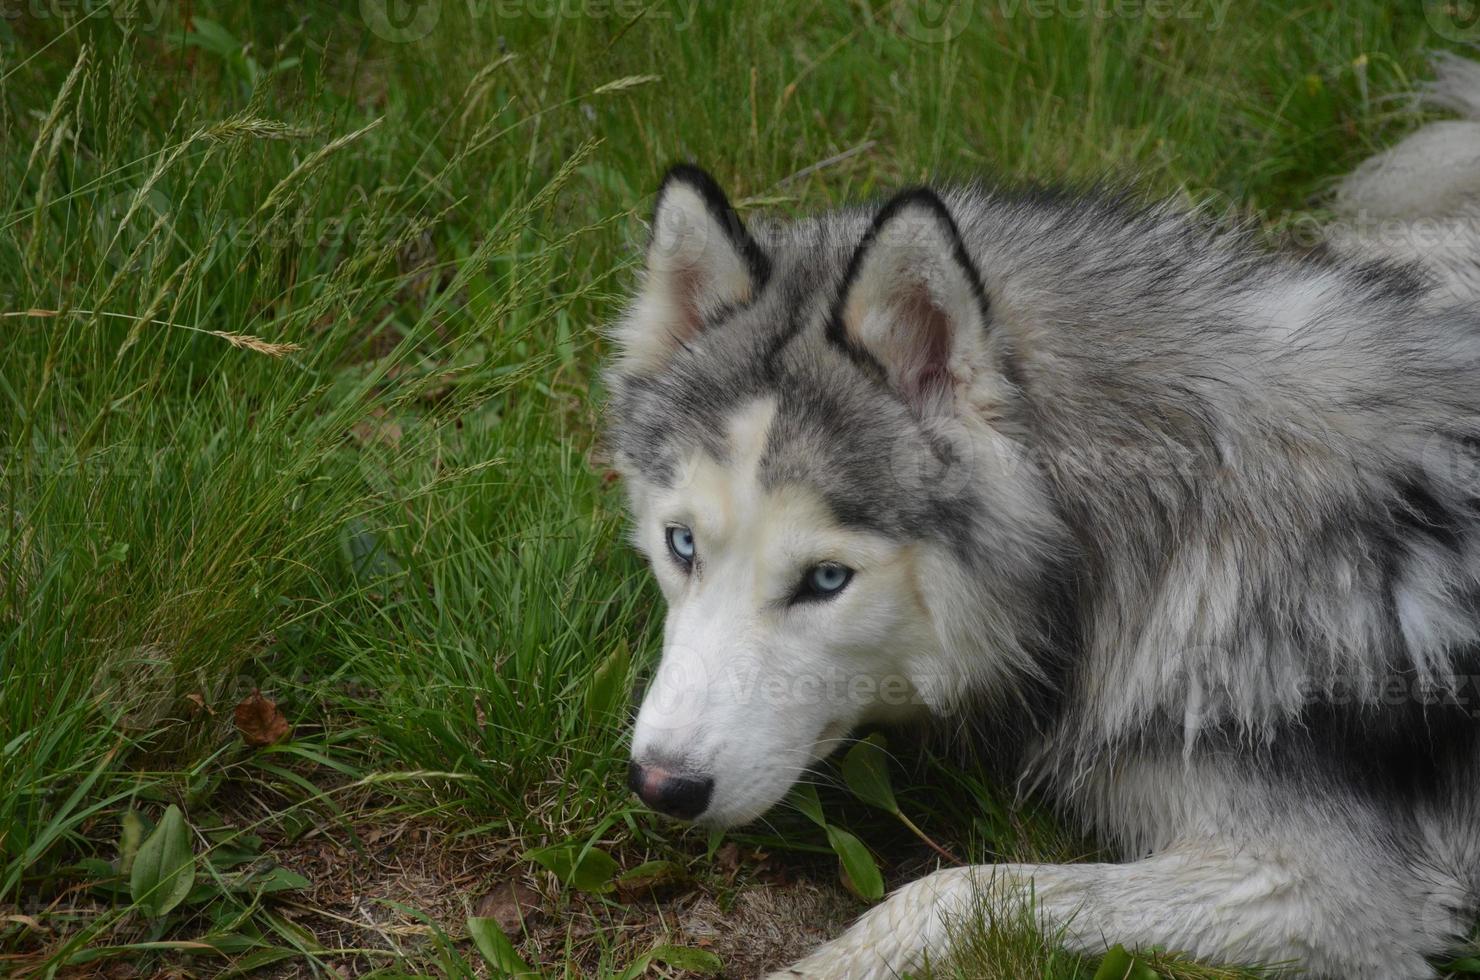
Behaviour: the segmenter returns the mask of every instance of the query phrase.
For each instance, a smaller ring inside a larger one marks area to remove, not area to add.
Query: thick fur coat
[[[1429,99],[1468,118],[1430,125],[1347,179],[1324,247],[1292,255],[1270,250],[1249,232],[1115,195],[960,187],[908,190],[885,204],[745,227],[707,174],[679,166],[660,189],[644,284],[614,332],[620,352],[610,371],[609,434],[633,504],[635,542],[650,556],[670,606],[663,659],[633,734],[633,787],[658,809],[717,825],[754,819],[857,724],[932,716],[991,739],[1023,780],[1125,856],[1125,863],[949,868],[908,885],[784,976],[886,978],[917,968],[948,950],[952,918],[982,899],[1031,892],[1045,923],[1079,949],[1157,945],[1224,962],[1289,962],[1318,977],[1433,977],[1428,961],[1466,931],[1480,888],[1480,228],[1472,219],[1480,178],[1480,71],[1470,61],[1443,60]]]

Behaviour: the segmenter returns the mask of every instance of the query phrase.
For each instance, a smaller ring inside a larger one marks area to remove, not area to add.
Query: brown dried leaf
[[[732,874],[740,869],[741,861],[740,849],[737,843],[731,841],[723,844],[715,854],[715,863],[722,870]]]
[[[291,726],[273,701],[263,696],[260,691],[255,689],[250,695],[237,704],[234,710],[234,719],[236,727],[247,744],[260,747],[274,744],[286,738],[291,733]]]
[[[540,914],[539,904],[542,897],[531,887],[519,880],[511,880],[497,887],[480,901],[475,913],[479,918],[493,918],[507,937],[514,939],[519,936],[524,923],[528,923]]]

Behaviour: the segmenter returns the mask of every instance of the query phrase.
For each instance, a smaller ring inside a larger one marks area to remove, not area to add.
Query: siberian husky
[[[668,601],[662,658],[636,720],[629,781],[644,802],[665,814],[717,827],[755,820],[858,725],[932,718],[1011,757],[1018,777],[1120,854],[1125,863],[978,866],[940,870],[901,888],[847,932],[778,976],[879,979],[921,969],[949,952],[954,920],[981,900],[1030,894],[1042,921],[1077,950],[1157,946],[1224,963],[1284,963],[1327,979],[1434,977],[1429,961],[1466,932],[1480,888],[1480,264],[1480,66],[1448,57],[1427,97],[1464,118],[1430,124],[1344,181],[1323,246],[1283,254],[1247,230],[1117,195],[961,186],[905,190],[885,203],[746,227],[712,178],[693,166],[676,166],[660,185],[643,281],[613,332],[618,353],[608,372],[610,444],[629,493],[635,537]]]

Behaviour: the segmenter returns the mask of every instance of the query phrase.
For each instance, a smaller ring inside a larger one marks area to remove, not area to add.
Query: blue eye
[[[675,557],[685,564],[691,563],[696,551],[693,533],[690,528],[680,525],[671,525],[666,529],[668,547]]]
[[[815,566],[806,573],[803,582],[802,598],[828,598],[842,591],[850,582],[854,572],[851,568],[835,562],[826,562]]]

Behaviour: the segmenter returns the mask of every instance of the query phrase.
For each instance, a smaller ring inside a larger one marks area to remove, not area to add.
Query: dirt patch
[[[313,890],[278,905],[279,913],[310,933],[323,948],[356,952],[325,957],[340,977],[357,977],[396,959],[434,969],[435,941],[431,925],[405,910],[415,910],[453,939],[469,962],[480,961],[465,933],[465,919],[500,905],[500,897],[516,893],[524,928],[512,927],[520,954],[535,967],[575,967],[581,975],[597,976],[600,962],[623,964],[662,942],[698,947],[717,954],[725,965],[723,977],[748,980],[791,961],[843,929],[862,909],[837,883],[829,864],[799,863],[778,874],[774,854],[761,864],[701,871],[691,881],[628,902],[561,891],[553,876],[521,862],[514,843],[454,837],[432,825],[388,827],[372,824],[356,829],[362,846],[354,847],[347,834],[324,830],[270,850],[278,862],[310,878]],[[289,963],[268,975],[284,978],[311,975],[307,966]],[[682,975],[666,969],[652,976]]]

